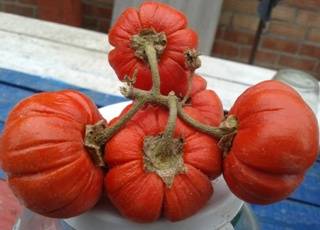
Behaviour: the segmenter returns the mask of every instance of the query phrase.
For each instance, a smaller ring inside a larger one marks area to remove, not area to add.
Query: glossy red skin
[[[11,112],[5,125],[3,134],[0,140],[0,158],[1,166],[8,175],[8,181],[11,188],[23,205],[36,212],[49,217],[64,218],[75,216],[93,207],[100,197],[102,191],[103,175],[102,170],[93,164],[84,146],[85,125],[97,123],[102,118],[93,102],[86,96],[76,91],[66,90],[65,91],[36,94],[20,102]]]
[[[141,5],[139,9],[129,8],[123,12],[111,29],[108,35],[110,44],[116,47],[109,54],[109,62],[115,71],[121,81],[126,75],[131,77],[135,69],[138,69],[137,80],[134,86],[141,89],[149,90],[152,86],[151,73],[147,63],[135,56],[134,51],[131,47],[131,37],[139,33],[142,29],[152,28],[159,32],[164,32],[167,37],[167,45],[159,60],[159,69],[161,81],[161,90],[162,94],[166,95],[171,91],[175,91],[176,95],[183,96],[187,90],[187,80],[188,74],[185,63],[184,52],[187,49],[196,48],[198,43],[198,38],[196,33],[187,27],[187,20],[184,14],[165,4],[153,2],[146,2]]]
[[[192,111],[197,111],[202,115],[201,122],[208,125],[215,126],[219,125],[223,117],[223,107],[219,97],[213,90],[207,89],[206,90],[207,84],[206,80],[199,75],[195,74],[192,80],[191,96],[187,104],[184,108],[184,111],[188,112],[188,113],[192,118]],[[196,117],[193,118],[196,119]]]
[[[217,140],[190,127],[181,121],[177,120],[174,137],[184,137],[184,162],[187,168],[187,173],[176,175],[172,187],[168,188],[157,174],[144,171],[143,158],[143,141],[145,136],[152,136],[157,135],[163,132],[165,128],[168,116],[167,110],[161,107],[147,105],[135,115],[133,119],[125,125],[123,129],[118,133],[107,143],[105,151],[105,160],[110,168],[105,178],[105,189],[108,196],[114,205],[120,212],[124,216],[138,222],[151,222],[156,220],[162,215],[172,221],[176,221],[184,219],[194,214],[205,205],[213,193],[213,189],[210,180],[215,178],[220,175],[222,168],[222,164],[221,153],[217,145]],[[190,105],[187,110],[187,113],[196,119],[205,122],[220,123],[223,113],[220,101],[211,102],[207,107],[203,105],[197,108]],[[214,118],[209,119],[205,117],[210,104],[216,113],[211,113]],[[205,87],[205,81],[198,77],[197,83]],[[210,95],[212,91],[201,90],[197,93],[206,92]],[[127,107],[122,114],[126,113],[129,107]],[[114,123],[118,118],[115,118],[110,124]],[[219,106],[213,108],[214,104],[219,104]],[[218,109],[221,113],[217,113]]]
[[[265,81],[250,88],[239,97],[233,106],[229,113],[237,117],[239,126],[238,131],[233,141],[232,147],[224,161],[224,167],[223,171],[224,177],[232,192],[245,201],[258,204],[269,204],[281,200],[285,198],[296,189],[303,179],[305,173],[315,160],[317,155],[319,138],[317,121],[315,116],[312,111],[303,100],[292,88],[278,81]]]

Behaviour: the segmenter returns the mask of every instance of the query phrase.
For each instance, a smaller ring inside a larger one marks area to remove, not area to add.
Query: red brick
[[[319,82],[320,78],[320,74],[319,74],[315,72],[310,74],[313,75]]]
[[[215,41],[212,52],[213,56],[220,56],[224,57],[235,58],[238,56],[239,52],[239,48],[235,45],[229,42],[221,41]]]
[[[320,74],[316,73],[312,74],[312,73],[310,74],[316,77],[319,82],[320,80]]]
[[[311,26],[318,27],[320,28],[320,13],[312,12],[313,11],[300,10],[297,17],[297,23],[301,25],[311,27]]]
[[[254,16],[244,15],[236,14],[233,16],[233,20],[232,23],[234,28],[240,29],[244,29],[252,31],[256,31],[258,24],[259,20],[258,17]]]
[[[232,12],[224,11],[222,11],[219,19],[219,24],[222,25],[229,26],[231,24],[232,18]]]
[[[249,14],[256,14],[257,11],[258,1],[244,0],[224,0],[223,7],[223,11],[227,10],[230,11],[242,13]]]
[[[289,56],[281,56],[279,62],[279,63],[281,66],[290,67],[306,71],[311,71],[315,68],[316,62],[316,60],[312,59],[307,59],[295,57]]]
[[[307,39],[307,40],[318,43],[320,43],[320,30],[318,29],[312,29],[308,32]]]
[[[261,43],[261,47],[264,48],[276,51],[280,51],[290,53],[295,53],[297,52],[299,47],[299,43],[297,43],[290,41],[287,40],[274,38],[266,37],[265,39],[264,37]]]
[[[17,0],[21,3],[31,5],[37,6],[38,4],[38,0]]]
[[[250,47],[251,48],[247,47],[241,47],[240,50],[240,54],[239,56],[240,60],[246,61],[248,63],[250,55],[251,55],[251,52],[252,48]]]
[[[96,18],[88,17],[83,17],[83,22],[82,26],[85,28],[93,30],[98,30],[98,20]]]
[[[224,32],[224,38],[225,40],[235,42],[241,44],[251,45],[253,42],[255,35],[253,32],[246,32],[231,30]]]
[[[261,67],[270,69],[274,69],[274,70],[278,69],[278,66],[273,64],[268,63],[264,63],[263,62],[259,63],[254,63],[254,65]]]
[[[318,64],[315,72],[319,80],[320,76],[320,61],[318,61]]]
[[[303,39],[305,35],[305,27],[301,26],[297,26],[290,23],[271,22],[267,31],[273,34],[289,37],[291,39]]]
[[[215,39],[222,39],[223,41],[224,38],[225,28],[224,28],[221,26],[219,26],[216,32]]]
[[[271,52],[264,51],[258,50],[256,54],[255,63],[263,63],[268,65],[268,66],[276,64],[278,62],[279,56],[278,54]]]
[[[34,8],[21,5],[18,4],[20,3],[14,3],[4,2],[2,8],[3,11],[5,12],[12,13],[16,14],[30,17],[34,17],[35,15],[35,13]]]
[[[296,9],[291,7],[281,6],[283,5],[279,5],[275,7],[272,12],[272,19],[286,21],[293,21],[295,17]]]
[[[82,0],[83,3],[85,3],[93,5],[102,7],[106,7],[113,6],[114,2],[114,0]]]
[[[104,8],[92,5],[86,4],[84,4],[84,14],[87,16],[91,16],[98,17],[107,18],[111,19],[112,15],[112,8]]]
[[[310,74],[319,80],[320,80],[320,68],[315,68],[315,70],[311,72],[309,72]],[[320,67],[320,65],[317,66]]]
[[[98,29],[99,31],[104,33],[108,33],[110,27],[111,21],[112,20],[106,19],[102,19],[98,21]]]
[[[82,22],[82,4],[80,0],[54,0],[56,1],[48,0],[42,0],[40,1],[39,2],[39,18],[45,20],[56,22],[74,26],[81,26]]]
[[[320,43],[319,46],[311,45],[304,44],[300,49],[300,52],[299,53],[306,56],[318,58],[320,61]]]
[[[318,8],[320,8],[320,1],[318,0],[282,0],[282,4],[286,4],[292,6],[294,6],[300,8],[312,9],[314,10]]]

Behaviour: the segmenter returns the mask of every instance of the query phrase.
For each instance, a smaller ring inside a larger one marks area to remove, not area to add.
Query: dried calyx
[[[183,159],[183,139],[177,138],[172,139],[171,143],[166,143],[166,141],[163,137],[163,135],[159,135],[157,136],[149,136],[144,139],[144,145],[143,149],[144,155],[143,157],[144,161],[144,169],[148,172],[152,172],[156,173],[169,188],[171,187],[175,176],[181,173],[186,173],[186,168]]]
[[[199,57],[200,54],[199,54],[197,50],[193,49],[186,49],[184,53],[185,61],[187,68],[192,72],[193,72],[201,66],[201,61]]]
[[[199,57],[199,53],[194,49],[188,49],[184,51],[185,64],[189,71],[188,82],[188,88],[186,93],[181,102],[184,105],[187,101],[188,100],[191,93],[192,87],[192,81],[194,74],[195,70],[201,66],[201,61]]]
[[[99,144],[98,142],[99,136],[106,128],[105,122],[106,121],[102,120],[97,123],[93,125],[88,125],[86,126],[86,130],[84,144],[86,147],[92,160],[96,166],[100,167],[104,167],[106,165],[105,164],[102,157],[103,149],[103,145]]]
[[[148,59],[145,50],[146,45],[151,45],[155,50],[157,59],[159,60],[161,55],[164,51],[166,47],[167,43],[167,39],[165,33],[163,32],[157,32],[153,29],[143,29],[140,33],[135,35],[131,37],[131,46],[135,51],[135,55],[139,58],[147,62],[148,62]]]
[[[221,130],[225,130],[226,132],[219,140],[218,145],[221,150],[223,154],[223,157],[226,157],[232,146],[233,140],[235,136],[237,133],[238,126],[238,122],[237,118],[233,115],[230,115],[225,118],[225,120],[220,124],[219,129]]]

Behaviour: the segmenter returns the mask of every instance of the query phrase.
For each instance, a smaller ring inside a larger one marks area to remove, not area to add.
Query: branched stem
[[[187,100],[188,100],[192,90],[192,80],[194,73],[194,71],[191,71],[188,77],[188,88],[186,93],[184,97],[181,102],[183,104],[185,104]]]
[[[151,72],[152,80],[152,89],[149,91],[137,89],[133,87],[135,76],[129,81],[127,86],[120,89],[121,93],[126,97],[135,101],[130,109],[124,114],[110,127],[106,127],[103,120],[94,125],[87,125],[86,129],[85,144],[93,160],[97,166],[104,167],[103,157],[104,145],[110,138],[120,130],[123,125],[127,122],[142,108],[145,103],[151,103],[163,105],[169,108],[169,115],[167,124],[163,135],[159,136],[146,138],[145,147],[147,154],[148,161],[150,164],[149,171],[158,170],[158,166],[165,169],[158,174],[162,176],[170,188],[174,177],[177,173],[185,172],[185,170],[181,156],[183,142],[178,138],[173,138],[177,117],[181,118],[185,122],[199,131],[213,136],[220,140],[219,144],[223,149],[226,154],[232,143],[233,136],[235,135],[237,127],[237,121],[235,117],[230,116],[218,127],[208,126],[194,119],[183,111],[183,107],[190,95],[192,90],[192,79],[195,69],[199,67],[201,63],[198,54],[195,50],[186,50],[185,55],[186,59],[186,63],[190,71],[188,79],[188,90],[181,102],[173,91],[167,96],[161,94],[160,89],[160,76],[158,66],[158,56],[162,54],[166,46],[166,38],[164,33],[157,33],[153,30],[147,30],[132,38],[132,46],[136,51],[136,56],[144,60],[148,61]],[[174,162],[174,167],[168,164]],[[153,159],[160,155],[160,159]],[[166,158],[172,159],[166,162]]]
[[[230,132],[230,130],[226,129],[220,129],[222,128],[206,125],[194,119],[186,113],[183,110],[183,108],[181,104],[178,104],[177,108],[179,117],[188,124],[200,131],[204,133],[208,134],[215,137],[215,138],[219,139]]]
[[[166,140],[171,140],[173,139],[173,135],[176,123],[177,115],[177,98],[174,94],[173,92],[170,92],[168,97],[169,115],[167,123],[163,137]]]
[[[145,46],[145,52],[147,57],[151,72],[152,78],[152,89],[151,91],[153,95],[159,95],[160,93],[160,76],[158,68],[158,64],[157,55],[155,48],[150,44],[147,43]]]
[[[227,123],[222,127],[217,127],[206,125],[194,119],[186,113],[184,112],[183,108],[183,104],[180,100],[179,102],[177,97],[173,95],[169,96],[159,95],[153,95],[148,91],[138,89],[134,88],[130,88],[129,90],[124,90],[127,92],[122,94],[131,99],[139,98],[143,98],[149,102],[152,103],[160,104],[162,105],[170,108],[169,103],[170,97],[174,97],[176,101],[176,104],[178,115],[181,119],[191,126],[195,128],[201,132],[211,135],[218,139],[219,139],[223,136],[232,132],[236,129],[236,120],[234,117],[228,121],[228,124],[233,124],[229,127],[226,127]]]
[[[123,125],[133,117],[135,113],[139,111],[140,108],[147,102],[143,99],[137,99],[135,103],[134,103],[127,113],[122,116],[113,126],[109,127],[105,127],[105,121],[102,120],[93,125],[86,125],[86,131],[85,135],[84,144],[88,151],[92,160],[96,166],[101,167],[105,166],[103,159],[104,145],[114,134],[118,132]]]
[[[121,90],[122,95],[129,99],[133,99],[132,100],[139,98],[143,98],[146,102],[150,102],[163,105],[168,107],[168,96],[162,95],[163,94],[155,95],[153,94],[149,91],[139,89],[131,87],[122,87]]]
[[[146,100],[142,99],[137,99],[127,113],[122,116],[114,125],[105,129],[97,139],[97,143],[101,145],[102,145],[107,141],[115,134],[119,131],[121,127],[135,115],[144,104],[145,104]]]

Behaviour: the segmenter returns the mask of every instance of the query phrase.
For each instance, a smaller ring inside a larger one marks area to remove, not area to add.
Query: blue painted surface
[[[308,172],[303,183],[290,198],[272,205],[265,206],[251,205],[258,219],[263,230],[279,230],[288,229],[292,230],[309,229],[320,229],[320,163],[319,159]],[[37,92],[58,90],[65,89],[76,89],[91,96],[98,106],[101,106],[116,103],[124,100],[124,98],[104,94],[66,84],[61,82],[45,79],[27,74],[4,69],[0,69],[0,134],[3,127],[3,122],[11,108],[20,100]],[[4,176],[3,172],[0,169],[0,178]]]
[[[0,169],[0,179],[5,179],[5,175],[3,171]]]
[[[320,191],[320,165],[317,161],[308,171],[303,182],[295,192],[286,200],[273,204],[264,206],[256,205],[251,205],[252,208],[259,221],[262,230],[284,230],[282,229],[291,230],[306,230],[320,229],[320,197],[319,193]]]
[[[252,208],[258,217],[262,229],[273,229],[269,227],[265,228],[263,223],[267,223],[277,226],[279,227],[274,229],[292,229],[296,230],[313,229],[320,229],[320,208],[312,205],[308,205],[296,202],[285,200],[271,205],[263,206],[252,205]]]
[[[31,96],[34,92],[29,91],[6,85],[0,84],[0,121],[5,121],[7,116],[10,111],[18,102],[24,98]]]
[[[302,184],[301,185],[290,197],[298,200],[306,202],[311,203],[320,207],[320,163],[316,162],[309,170],[306,175]]]
[[[41,78],[40,77],[24,73],[14,71],[6,69],[0,68],[0,84],[7,86],[15,87],[21,89],[21,87],[28,91],[33,93],[37,92],[48,91],[55,91],[63,89],[74,89],[84,93],[93,99],[99,108],[100,107],[118,102],[127,100],[123,97],[115,96],[101,93],[71,85],[61,82],[49,79]]]
[[[6,179],[6,176],[2,170],[0,168],[0,179]]]

